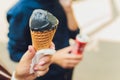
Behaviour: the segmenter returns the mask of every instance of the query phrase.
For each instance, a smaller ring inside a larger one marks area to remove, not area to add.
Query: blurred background
[[[73,80],[120,80],[120,56],[120,13],[120,0],[74,0],[73,5],[74,10],[76,18],[78,22],[79,26],[81,30],[81,34],[87,34],[90,38],[89,42],[86,48],[85,48],[83,60],[75,69],[74,71]],[[8,52],[7,49],[7,45],[8,37],[7,39],[8,28],[8,24],[6,20],[6,12],[19,0],[0,0],[0,43],[0,65],[3,65],[11,74],[14,69],[16,65],[16,63],[12,62],[9,58]]]

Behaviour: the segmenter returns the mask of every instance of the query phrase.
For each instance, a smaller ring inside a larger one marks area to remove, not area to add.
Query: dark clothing
[[[16,61],[18,62],[27,49],[29,47],[27,46],[32,44],[31,39],[29,27],[29,19],[34,9],[42,9],[46,10],[50,12],[59,19],[59,24],[53,40],[54,43],[56,47],[56,50],[63,48],[69,45],[69,38],[73,38],[78,34],[79,30],[73,32],[68,29],[66,16],[64,11],[63,10],[62,6],[59,4],[58,0],[18,0],[20,1],[8,11],[7,15],[7,19],[9,23],[9,29],[8,38],[9,36],[8,49],[10,54],[10,58],[14,61]],[[70,79],[64,79],[64,77],[66,78],[66,76],[65,74],[69,73],[70,76],[67,77],[71,77],[72,70],[64,69],[56,65],[52,65],[50,66],[50,70],[44,77],[40,77],[42,78],[38,80],[70,80]]]

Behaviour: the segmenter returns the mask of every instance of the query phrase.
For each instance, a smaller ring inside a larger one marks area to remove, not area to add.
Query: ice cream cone
[[[32,42],[32,44],[37,51],[41,49],[46,49],[50,47],[52,40],[56,31],[58,25],[58,21],[56,17],[55,17],[50,13],[46,11],[39,9],[38,9],[34,11],[31,17],[30,22],[30,27]]]

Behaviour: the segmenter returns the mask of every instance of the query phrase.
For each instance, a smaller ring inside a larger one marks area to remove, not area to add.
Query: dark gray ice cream
[[[29,25],[31,30],[34,31],[42,31],[54,29],[57,27],[58,23],[58,22],[57,18],[50,13],[50,12],[40,9],[35,9],[37,10],[34,10],[30,18],[30,20]]]

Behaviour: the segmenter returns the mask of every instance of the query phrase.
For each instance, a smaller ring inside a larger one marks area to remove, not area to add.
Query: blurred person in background
[[[78,25],[74,16],[74,14],[72,8],[72,0],[20,0],[8,11],[7,15],[7,19],[9,24],[9,29],[8,38],[9,36],[8,49],[10,54],[10,58],[14,61],[18,62],[27,49],[27,46],[32,44],[31,39],[29,27],[29,19],[33,11],[33,10],[38,9],[43,9],[48,11],[52,13],[59,20],[59,24],[53,40],[54,44],[55,42],[56,50],[57,50],[61,49],[65,47],[69,46],[69,39],[71,38],[75,38],[75,37],[79,32],[79,30]],[[74,60],[79,57],[75,56],[71,55],[72,54],[65,53],[59,54],[57,53],[53,55],[52,62],[53,63],[50,67],[49,71],[48,72],[45,76],[38,78],[38,80],[50,80],[48,79],[55,80],[71,80],[72,76],[73,69],[79,61],[71,61]],[[68,65],[69,64],[71,65]]]

